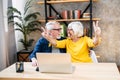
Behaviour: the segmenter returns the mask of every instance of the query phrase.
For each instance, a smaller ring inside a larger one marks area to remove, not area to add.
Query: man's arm
[[[41,50],[41,45],[42,47],[41,43],[41,39],[43,38],[40,38],[37,42],[34,48],[34,49],[29,57],[30,59],[35,58],[36,58],[36,52],[40,52]]]
[[[34,49],[29,57],[30,58],[32,62],[32,66],[38,66],[37,60],[36,57],[36,52],[39,52],[41,48],[41,45],[40,40],[42,39],[39,39],[36,44]]]

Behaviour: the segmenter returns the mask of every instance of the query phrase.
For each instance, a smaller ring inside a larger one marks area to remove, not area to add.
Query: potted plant
[[[23,39],[22,37],[19,41],[23,44],[24,49],[19,51],[18,53],[17,51],[17,61],[29,61],[28,57],[30,54],[32,50],[29,50],[29,47],[31,47],[34,40],[35,39],[29,39],[30,32],[31,33],[34,31],[39,30],[40,32],[40,26],[41,24],[38,20],[39,15],[40,17],[40,13],[38,12],[28,13],[28,12],[32,6],[31,5],[31,1],[33,0],[28,0],[25,5],[24,8],[24,14],[22,15],[20,11],[17,9],[13,7],[8,7],[8,24],[11,23],[14,25],[16,25],[16,26],[15,30],[20,31],[23,35]]]
[[[23,17],[20,11],[13,7],[8,7],[8,24],[11,23],[12,23],[18,27],[14,29],[18,31],[20,31],[23,35],[23,39],[22,37],[19,41],[23,44],[25,50],[28,50],[28,47],[32,46],[32,44],[34,40],[35,39],[28,39],[28,38],[31,32],[32,34],[33,31],[40,30],[40,28],[39,28],[41,23],[39,22],[37,18],[41,15],[40,14],[39,12],[35,12],[31,13],[28,14],[28,12],[32,6],[30,4],[32,0],[28,0],[30,1],[27,1],[24,8],[24,12]],[[20,21],[15,21],[15,19],[18,19]]]

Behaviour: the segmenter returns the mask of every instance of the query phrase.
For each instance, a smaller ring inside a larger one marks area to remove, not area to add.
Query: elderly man
[[[37,63],[36,54],[37,52],[48,53],[54,53],[52,52],[57,53],[66,53],[66,49],[64,48],[57,48],[53,46],[49,43],[50,42],[45,39],[46,38],[41,37],[37,42],[35,47],[33,51],[30,56],[31,62],[32,60],[32,65],[35,66],[39,65]],[[60,36],[61,32],[61,28],[62,29],[59,23],[55,21],[51,21],[45,24],[47,25],[45,27],[49,35],[49,37],[50,37],[56,40],[57,38],[57,40],[61,40],[66,39]]]

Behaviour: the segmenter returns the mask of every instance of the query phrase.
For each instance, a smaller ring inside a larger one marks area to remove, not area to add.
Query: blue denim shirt
[[[52,46],[49,46],[49,42],[44,38],[42,36],[37,42],[34,49],[30,55],[29,57],[30,59],[34,57],[36,58],[36,52],[49,53],[53,52],[52,51]],[[61,54],[62,53],[66,53],[66,49],[64,48],[59,48]],[[61,40],[66,39],[62,37],[58,40]]]

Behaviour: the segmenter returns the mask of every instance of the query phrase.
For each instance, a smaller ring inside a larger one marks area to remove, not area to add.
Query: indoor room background
[[[120,10],[120,1],[118,0],[99,0],[98,2],[94,2],[93,5],[93,17],[97,17],[100,18],[99,23],[99,25],[102,31],[102,36],[101,34],[102,40],[102,41],[100,45],[95,48],[94,49],[95,53],[101,57],[98,58],[99,62],[114,62],[118,65],[120,65],[120,36],[119,38],[120,32],[120,20],[119,16]],[[18,34],[15,32],[13,27],[9,26],[6,33],[5,28],[5,26],[8,26],[7,21],[6,23],[7,17],[7,15],[5,15],[7,10],[5,6],[11,6],[11,5],[15,6],[20,10],[22,11],[26,0],[0,0],[0,12],[1,10],[0,17],[0,35],[1,39],[0,44],[0,66],[2,63],[3,67],[2,65],[3,68],[7,65],[14,63],[16,60],[16,55],[17,51],[21,50],[22,48],[22,44],[19,43],[18,40],[21,35],[18,32]],[[56,10],[60,13],[64,10],[69,10],[80,9],[81,11],[85,8],[88,3],[65,3],[63,4],[55,4],[53,5]],[[33,6],[31,10],[31,12],[34,11],[39,11],[41,15],[40,19],[44,19],[45,18],[44,5],[42,4],[38,4],[36,3],[43,0],[33,0],[32,5]],[[31,38],[35,39],[34,44],[32,45],[32,49],[33,48],[37,40],[40,38],[41,34],[40,32],[35,32],[30,35]],[[41,26],[44,26],[44,23],[41,23]],[[86,25],[84,21],[83,23],[87,26],[89,26],[90,25]],[[5,54],[9,55],[7,56],[3,55]],[[53,15],[55,15],[54,12]],[[5,63],[2,62],[5,61]],[[8,1],[8,5],[7,3]],[[13,2],[15,3],[12,3]],[[8,40],[5,40],[6,39]]]

